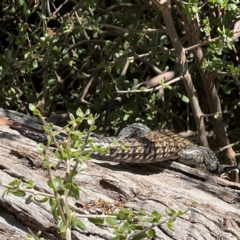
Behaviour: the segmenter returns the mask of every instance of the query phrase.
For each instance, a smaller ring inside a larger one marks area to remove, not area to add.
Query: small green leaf
[[[35,196],[34,200],[39,203],[43,203],[48,201],[49,199],[49,197],[45,197],[41,199],[37,199]]]
[[[33,112],[36,108],[35,105],[34,105],[30,103],[29,105],[29,109]]]
[[[78,219],[77,220],[77,225],[80,229],[85,230],[86,230],[86,227],[83,222]]]
[[[124,211],[120,211],[118,214],[118,218],[121,220],[125,219],[126,214],[125,213]]]
[[[44,158],[43,167],[44,168],[48,168],[51,164],[48,158]]]
[[[51,144],[52,140],[51,136],[49,135],[47,136],[48,144],[47,145],[49,146]]]
[[[95,130],[96,130],[97,127],[95,125],[91,125],[89,131],[91,131],[91,132]]]
[[[104,221],[102,218],[88,218],[89,221],[97,225],[102,225]]]
[[[67,231],[68,227],[67,225],[63,225],[63,226],[59,228],[59,229],[61,233],[65,233]]]
[[[59,135],[61,133],[58,131],[54,131],[52,132],[53,136]]]
[[[152,215],[154,222],[158,222],[161,218],[162,216],[159,212],[155,211],[154,212],[153,210]]]
[[[80,167],[81,171],[87,171],[88,169],[88,165],[84,162],[83,162]],[[84,156],[86,159],[87,160],[91,159],[90,158],[90,153],[88,154],[85,156]],[[83,160],[85,160],[84,158]]]
[[[92,125],[94,123],[94,119],[91,113],[87,118],[87,121],[88,125]]]
[[[81,118],[85,117],[84,116],[84,114],[80,108],[78,108],[76,112],[76,115]]]
[[[21,187],[22,185],[22,188],[27,189],[32,189],[32,186],[30,184],[26,183],[22,183]]]
[[[174,231],[174,228],[172,220],[171,222],[170,220],[167,224],[168,229],[172,231]]]
[[[21,197],[23,197],[27,194],[23,191],[10,189],[9,191],[8,189],[8,193],[11,193],[16,196]]]
[[[53,216],[56,222],[58,220],[59,214],[57,210],[57,208],[55,208],[51,211]]]
[[[33,195],[29,195],[27,199],[25,200],[25,204],[30,204],[33,200]]]
[[[156,233],[154,229],[150,229],[148,233],[151,238],[154,238],[156,235]]]
[[[34,69],[38,67],[38,62],[35,58],[35,60],[33,60],[32,65]]]
[[[56,188],[55,187],[49,179],[47,182],[47,183],[49,187],[55,191],[56,191]]]
[[[231,90],[228,86],[224,85],[222,85],[222,88],[225,94],[231,94]]]
[[[181,95],[181,100],[186,103],[189,103],[189,98],[186,96],[185,95]]]
[[[63,187],[63,182],[61,177],[60,176],[56,176],[55,179],[55,181],[54,182],[56,187]]]
[[[16,179],[14,180],[7,185],[11,186],[19,186],[20,185],[22,181],[20,179]]]
[[[228,9],[234,11],[236,11],[237,7],[237,5],[235,4],[230,4],[232,3],[228,4]]]
[[[116,139],[114,139],[113,144],[116,145],[120,145],[118,140]]]
[[[144,211],[141,209],[136,210],[142,215],[146,216],[147,215],[146,211]]]
[[[55,154],[56,158],[61,159],[62,159],[61,153],[58,151],[56,151]]]
[[[131,228],[129,223],[127,222],[125,222],[122,227],[122,231],[123,233],[128,234],[130,231],[131,233]]]
[[[40,115],[40,111],[36,109],[33,111],[33,113],[35,116],[39,116]]]
[[[142,222],[151,222],[152,221],[152,217],[146,216],[138,216],[139,221]]]
[[[72,183],[71,186],[69,193],[69,196],[74,197],[77,201],[80,197],[80,189],[76,184]]]
[[[182,216],[184,214],[183,211],[179,210],[177,213],[178,216]]]
[[[117,225],[121,223],[120,222],[116,217],[108,217],[105,219],[107,223],[111,226]]]

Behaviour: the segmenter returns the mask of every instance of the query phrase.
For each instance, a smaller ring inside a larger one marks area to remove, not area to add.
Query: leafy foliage
[[[47,116],[53,111],[58,112],[75,111],[80,104],[84,112],[90,107],[91,112],[100,114],[97,123],[99,130],[116,132],[118,128],[133,122],[143,122],[153,129],[160,123],[161,127],[176,128],[180,130],[186,129],[186,104],[188,100],[182,83],[177,81],[172,88],[164,88],[164,101],[160,93],[154,92],[131,93],[119,94],[118,91],[138,88],[140,83],[143,90],[148,80],[166,69],[175,69],[175,55],[163,24],[163,20],[157,9],[145,2],[125,1],[82,1],[78,2],[70,1],[49,1],[49,5],[41,2],[27,1],[2,1],[2,20],[0,24],[1,31],[0,68],[0,97],[3,107],[28,112],[27,104],[32,103],[38,106],[42,115]],[[238,78],[240,70],[238,66],[236,51],[232,44],[232,27],[239,14],[239,0],[208,1],[207,3],[193,0],[187,2],[183,2],[182,6],[190,19],[198,16],[201,32],[201,41],[219,36],[224,37],[201,47],[206,55],[202,67],[208,71],[212,71],[219,83],[221,96],[227,118],[231,118],[231,125],[238,125],[233,116],[227,113],[234,109],[238,111],[239,103],[237,92],[239,87]],[[172,7],[175,24],[179,37],[185,37],[185,32],[178,15],[177,8]],[[191,72],[201,93],[203,88],[194,68]],[[188,61],[192,62],[192,55],[188,54]],[[206,100],[202,99],[203,107]],[[209,109],[204,109],[206,114]]]

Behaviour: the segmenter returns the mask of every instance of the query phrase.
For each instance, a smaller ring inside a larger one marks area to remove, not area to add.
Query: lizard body
[[[149,163],[160,162],[168,160],[180,159],[180,161],[188,165],[205,165],[208,171],[213,172],[217,171],[219,163],[217,157],[213,151],[206,147],[195,145],[193,143],[177,134],[174,133],[167,130],[156,131],[152,131],[145,125],[139,123],[135,123],[125,128],[120,132],[118,137],[103,137],[96,134],[91,135],[91,139],[96,146],[107,147],[110,149],[109,153],[101,154],[97,152],[93,152],[91,156],[96,159],[106,161],[110,161],[132,163]],[[117,140],[118,144],[114,144]]]

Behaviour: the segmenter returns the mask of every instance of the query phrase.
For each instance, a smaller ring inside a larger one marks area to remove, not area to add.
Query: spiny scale
[[[179,153],[181,150],[193,145],[193,143],[176,134],[166,130],[164,131],[153,131],[149,132],[146,136],[142,137],[134,136],[134,138],[128,138],[122,139],[118,137],[103,137],[99,136],[91,137],[91,138],[95,146],[110,147],[110,152],[106,154],[101,154],[93,152],[91,156],[96,159],[100,160],[131,163],[147,163],[165,161],[170,159],[174,159],[179,158]],[[119,145],[114,144],[115,139],[118,141]]]

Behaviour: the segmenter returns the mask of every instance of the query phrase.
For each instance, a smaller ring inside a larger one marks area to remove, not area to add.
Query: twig
[[[236,141],[236,142],[225,146],[221,148],[219,148],[219,152],[220,152],[233,146],[240,144],[240,140],[238,141]],[[236,157],[236,154],[235,155]]]
[[[160,86],[148,89],[138,90],[126,90],[116,91],[116,93],[121,93],[119,94],[128,93],[135,93],[150,92],[156,91],[160,89],[160,88],[164,88],[165,86],[170,85],[175,82],[180,81],[183,77],[181,76],[179,77],[178,77],[170,81],[165,83],[164,81]]]

